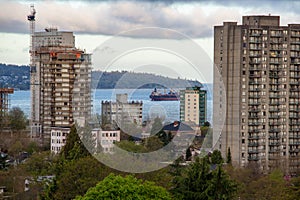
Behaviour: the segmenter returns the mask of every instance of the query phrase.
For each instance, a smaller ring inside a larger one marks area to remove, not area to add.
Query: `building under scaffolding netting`
[[[0,88],[0,127],[5,127],[7,125],[7,121],[5,116],[7,115],[9,108],[10,99],[9,98],[9,94],[12,94],[14,91],[14,89],[10,88]]]

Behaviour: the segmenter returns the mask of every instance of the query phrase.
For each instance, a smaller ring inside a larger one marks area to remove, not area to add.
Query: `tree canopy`
[[[22,108],[17,107],[13,107],[9,112],[8,115],[9,121],[9,125],[11,129],[15,131],[22,130],[26,128],[27,120],[24,113],[21,109]]]
[[[191,200],[221,199],[234,199],[237,189],[237,185],[235,181],[231,180],[227,174],[220,165],[215,170],[210,163],[208,156],[201,159],[197,157],[195,162],[191,163],[188,167],[183,169],[174,179],[175,186],[172,191],[177,199]]]
[[[156,185],[152,182],[148,181],[143,182],[141,179],[138,179],[130,175],[123,177],[119,175],[110,174],[110,175],[106,177],[103,181],[99,182],[95,187],[90,188],[84,196],[78,196],[75,200],[108,199],[146,199],[154,199],[171,200],[171,196],[169,192],[164,188]]]

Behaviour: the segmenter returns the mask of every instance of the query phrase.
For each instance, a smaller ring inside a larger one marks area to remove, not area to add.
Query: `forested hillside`
[[[8,65],[7,64],[0,63],[0,87],[6,87],[17,88],[23,90],[28,90],[30,85],[30,70],[29,66]]]
[[[93,71],[92,73],[93,87],[97,86],[98,89],[126,88],[130,89],[133,88],[152,88],[156,87],[161,88],[183,88],[189,86],[201,85],[198,81],[194,81],[182,79],[175,79],[157,75],[146,73],[138,73],[123,71],[106,72],[98,71]],[[29,66],[22,66],[14,65],[0,64],[0,87],[5,87],[16,88],[22,90],[29,90],[30,86],[30,70]]]
[[[92,75],[93,79],[97,85],[97,88],[107,89],[116,88],[129,88],[127,89],[142,88],[183,88],[189,86],[195,86],[195,85],[199,86],[201,84],[197,81],[195,81],[180,79],[175,79],[157,75],[146,73],[138,73],[123,71],[108,72],[94,71]]]

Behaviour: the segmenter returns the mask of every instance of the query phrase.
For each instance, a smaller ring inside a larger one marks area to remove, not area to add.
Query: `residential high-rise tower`
[[[218,146],[225,157],[230,147],[233,165],[244,166],[251,162],[258,163],[262,170],[269,170],[279,167],[290,173],[299,172],[300,166],[300,108],[299,104],[300,92],[300,24],[290,24],[286,26],[280,26],[280,16],[268,16],[243,16],[242,24],[238,26],[237,22],[224,22],[222,26],[214,26],[214,63],[221,74],[222,80],[214,74],[214,111],[213,122],[218,121],[219,115],[217,111],[222,105],[226,107],[225,123],[223,128]],[[225,90],[220,90],[219,84],[224,84]],[[226,99],[220,98],[225,91]]]

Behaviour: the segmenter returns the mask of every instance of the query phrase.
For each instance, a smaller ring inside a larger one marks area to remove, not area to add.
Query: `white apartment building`
[[[99,149],[100,146],[102,150],[105,153],[113,153],[114,151],[114,143],[120,141],[120,130],[103,130],[99,128],[100,129],[93,129],[92,132],[93,137],[97,138],[96,139],[96,149]]]
[[[70,131],[70,129],[68,128],[62,128],[56,127],[58,128],[52,128],[51,131],[51,148],[50,146],[51,152],[52,152],[56,154],[60,152],[61,151],[63,146],[66,144],[66,140],[67,136]]]

